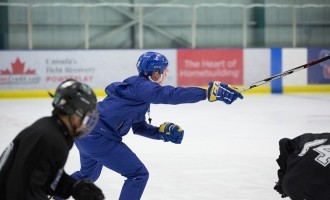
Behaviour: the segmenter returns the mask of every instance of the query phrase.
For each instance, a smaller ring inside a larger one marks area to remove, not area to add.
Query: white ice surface
[[[210,103],[206,101],[194,104],[176,105],[152,105],[151,112],[154,126],[166,121],[177,123],[185,130],[185,137],[181,145],[152,140],[130,133],[124,138],[124,142],[133,150],[144,163],[150,172],[150,177],[142,198],[144,200],[244,200],[269,200],[282,199],[273,189],[277,177],[276,172],[278,168],[275,160],[278,156],[278,140],[284,137],[292,138],[307,132],[329,132],[330,116],[330,94],[302,95],[246,95],[244,100],[239,100],[230,106],[220,102]],[[6,147],[19,131],[42,116],[51,115],[51,99],[21,99],[5,100],[1,99],[0,104],[0,125],[1,129],[0,142],[0,153]],[[104,167],[101,176],[96,183],[103,191],[107,199],[118,199],[124,178]],[[79,169],[79,155],[77,150],[74,146],[65,167],[69,174]]]

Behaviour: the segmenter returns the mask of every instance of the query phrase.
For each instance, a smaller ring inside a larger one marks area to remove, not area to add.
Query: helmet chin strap
[[[160,76],[157,80],[153,80],[150,75],[149,77],[148,75],[148,79],[153,82],[161,84],[163,79],[163,74],[160,74]]]

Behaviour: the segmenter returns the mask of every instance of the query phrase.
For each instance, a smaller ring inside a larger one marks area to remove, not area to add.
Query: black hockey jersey
[[[280,149],[280,155],[277,161],[280,167],[278,171],[279,182],[282,182],[282,188],[284,193],[294,200],[330,200],[330,133],[325,133],[317,134],[307,133],[292,139],[282,138],[279,143]]]
[[[67,134],[67,129],[63,122],[55,116],[41,118],[30,126],[21,131],[7,148],[1,156],[0,161],[0,199],[15,200],[23,199],[26,200],[43,200],[48,199],[48,195],[56,193],[64,197],[69,197],[70,193],[69,191],[72,187],[74,180],[62,170],[68,157],[69,152],[73,145],[73,138]]]

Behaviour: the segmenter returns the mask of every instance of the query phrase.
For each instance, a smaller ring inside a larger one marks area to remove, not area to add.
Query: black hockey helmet
[[[91,130],[96,124],[98,119],[97,110],[97,99],[95,94],[91,88],[86,84],[77,81],[73,79],[68,79],[60,84],[57,88],[53,97],[54,98],[52,104],[55,110],[62,114],[65,114],[70,116],[74,114],[81,118],[83,122],[84,127],[84,135],[91,131]]]

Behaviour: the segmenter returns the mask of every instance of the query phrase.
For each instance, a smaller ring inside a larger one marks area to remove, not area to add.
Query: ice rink
[[[312,132],[312,133],[329,132],[330,116],[330,94],[291,94],[289,95],[245,95],[245,99],[236,101],[232,106],[219,102],[210,103],[206,101],[194,104],[174,105],[151,105],[152,124],[158,126],[163,122],[169,121],[180,125],[185,131],[185,137],[181,145],[152,140],[130,133],[123,140],[139,157],[145,164],[151,174],[142,198],[144,200],[267,200],[281,199],[280,195],[272,189],[277,179],[277,167],[276,159],[279,153],[278,146],[278,140],[284,137],[292,138],[303,133]],[[0,99],[1,128],[0,145],[1,153],[19,131],[42,116],[51,115],[51,98],[47,99]],[[102,173],[96,184],[102,188],[107,199],[118,199],[124,178],[104,167]],[[79,157],[77,149],[73,147],[65,168],[69,174],[79,169]]]

